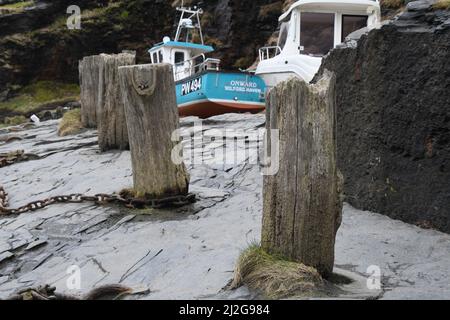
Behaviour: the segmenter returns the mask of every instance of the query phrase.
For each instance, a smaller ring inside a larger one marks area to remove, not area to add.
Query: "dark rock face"
[[[0,97],[7,98],[9,89],[14,89],[15,85],[23,86],[35,80],[52,80],[68,82],[78,82],[77,68],[78,61],[85,56],[103,53],[117,53],[123,50],[137,50],[137,63],[145,63],[149,61],[147,50],[154,44],[160,42],[165,35],[174,37],[174,25],[176,21],[175,1],[165,0],[137,0],[125,1],[87,0],[83,1],[62,0],[58,1],[37,1],[37,5],[20,13],[0,15]],[[204,2],[203,8],[205,12],[203,22],[207,42],[217,48],[217,57],[222,59],[224,69],[251,66],[257,55],[257,49],[263,45],[278,25],[277,18],[281,14],[283,1],[269,0],[212,0]],[[67,30],[66,20],[69,16],[66,12],[68,5],[79,5],[82,11],[81,30]],[[245,59],[236,64],[241,57]]]
[[[2,36],[23,32],[28,32],[46,25],[60,13],[64,5],[64,1],[54,3],[48,2],[37,2],[37,4],[30,8],[26,8],[23,12],[0,15],[0,30]]]
[[[450,15],[449,11],[429,11],[422,3],[407,5],[415,11],[407,11],[395,21],[361,37],[356,48],[348,47],[333,50],[324,61],[322,67],[334,71],[337,77],[338,135],[338,147],[339,165],[345,177],[346,201],[359,208],[382,213],[397,219],[427,227],[431,227],[450,233],[450,29],[444,23]],[[406,16],[413,12],[419,15],[410,20]]]
[[[151,43],[159,42],[170,29],[170,25],[173,21],[171,8],[167,3],[159,1],[139,1],[121,2],[116,5],[107,6],[103,1],[77,1],[82,10],[81,30],[69,30],[66,25],[66,20],[69,16],[66,12],[68,5],[77,3],[76,1],[63,1],[57,5],[48,5],[44,11],[48,13],[48,18],[41,21],[38,27],[32,26],[25,32],[17,26],[13,34],[4,34],[0,32],[0,83],[0,92],[5,91],[14,86],[22,86],[37,80],[48,80],[78,83],[78,62],[82,57],[103,52],[108,53],[120,52],[124,49],[137,49],[143,57],[146,47]],[[55,16],[49,14],[55,10],[59,13]],[[0,21],[9,17],[1,16]],[[21,16],[28,13],[15,14]]]

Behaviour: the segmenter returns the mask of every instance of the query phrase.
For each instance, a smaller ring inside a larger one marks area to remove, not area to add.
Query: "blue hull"
[[[259,112],[265,109],[265,91],[266,87],[264,81],[258,76],[252,74],[242,73],[231,73],[211,71],[207,71],[182,80],[176,83],[176,92],[177,102],[181,116],[196,116],[204,118],[220,114],[232,112]]]

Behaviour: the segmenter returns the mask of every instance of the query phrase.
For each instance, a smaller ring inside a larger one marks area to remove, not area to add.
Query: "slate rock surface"
[[[251,299],[258,296],[244,287],[232,292],[221,290],[232,278],[236,261],[241,251],[260,239],[262,212],[262,177],[258,166],[253,159],[257,156],[259,143],[250,133],[264,126],[265,115],[235,115],[231,114],[212,118],[202,123],[201,135],[193,135],[193,150],[186,144],[184,156],[191,176],[191,191],[197,194],[198,201],[191,206],[173,210],[131,210],[116,206],[96,206],[89,203],[51,206],[43,210],[12,217],[0,217],[0,255],[8,258],[0,263],[0,297],[5,297],[22,288],[44,284],[55,284],[60,293],[87,293],[93,286],[120,282],[145,293],[131,297],[138,299],[198,299],[202,298],[231,299]],[[377,297],[386,299],[405,298],[450,299],[450,235],[435,231],[421,229],[376,213],[364,212],[345,204],[342,224],[336,239],[336,267],[368,277],[369,266],[378,266],[382,274],[382,293]],[[79,193],[94,194],[101,192],[111,193],[132,186],[131,160],[129,151],[99,152],[96,131],[86,131],[78,135],[61,138],[57,136],[57,121],[47,121],[32,129],[15,133],[24,139],[0,145],[0,153],[18,148],[47,158],[19,163],[0,169],[0,181],[9,194],[11,207],[16,207],[31,201],[61,194]],[[237,152],[243,160],[235,163],[217,163],[213,157],[205,157],[203,164],[192,160],[223,145],[210,139],[214,130],[238,129],[241,136],[249,136],[249,142],[236,147]],[[81,273],[81,286],[80,290],[67,287],[68,271],[71,266],[79,266]],[[196,118],[181,119],[182,133],[189,136],[194,130],[193,124]],[[360,293],[349,291],[353,298],[361,297]],[[9,130],[3,130],[0,135],[4,135]]]

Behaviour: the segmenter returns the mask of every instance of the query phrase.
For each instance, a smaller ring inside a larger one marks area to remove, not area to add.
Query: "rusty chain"
[[[195,195],[191,194],[166,197],[164,198],[152,199],[125,197],[115,194],[98,194],[91,196],[80,194],[75,194],[54,196],[43,200],[33,201],[25,205],[18,208],[12,209],[8,207],[8,195],[2,186],[0,186],[0,216],[11,215],[16,215],[45,208],[47,206],[59,203],[75,203],[92,202],[98,205],[109,204],[114,203],[123,205],[129,208],[143,208],[147,207],[152,208],[175,207],[180,207],[195,202]],[[19,162],[33,159],[39,156],[31,154],[27,154],[22,150],[5,153],[0,153],[0,168]]]
[[[42,200],[33,201],[25,205],[18,208],[12,209],[8,207],[8,195],[2,186],[0,186],[0,216],[15,215],[38,210],[54,204],[69,203],[80,203],[91,202],[100,205],[110,204],[114,203],[123,205],[128,208],[134,209],[139,208],[153,208],[157,209],[167,207],[179,207],[194,203],[196,199],[194,194],[181,195],[155,199],[129,198],[125,198],[119,195],[113,194],[97,194],[93,196],[89,196],[81,194],[76,194],[55,196]]]

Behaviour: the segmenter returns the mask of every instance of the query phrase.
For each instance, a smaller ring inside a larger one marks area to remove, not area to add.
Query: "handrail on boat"
[[[260,61],[270,59],[280,54],[281,52],[281,47],[279,46],[267,46],[259,49],[259,57]]]
[[[208,70],[215,71],[219,71],[221,59],[206,58],[204,54],[199,55],[187,60],[174,64],[175,74],[175,80],[177,81],[189,76],[191,76],[202,71],[206,71]],[[202,61],[200,63],[194,64],[198,58],[202,58]]]

